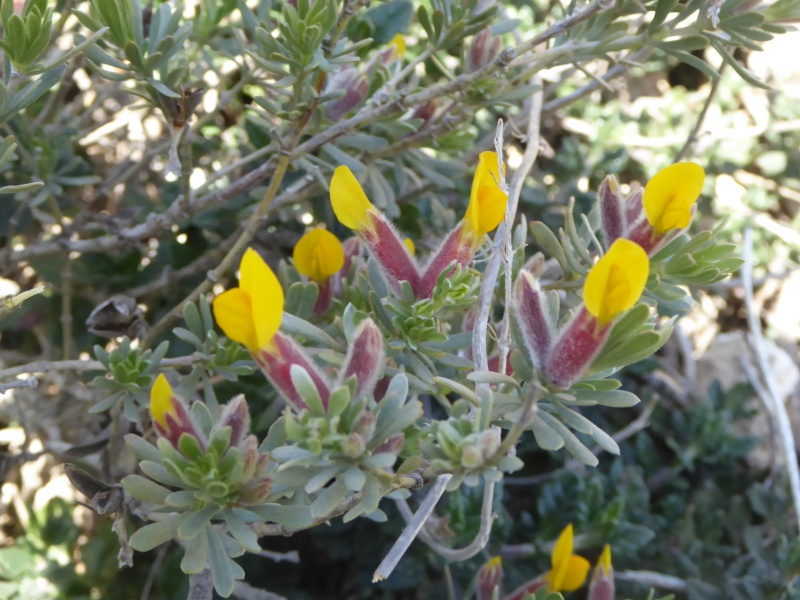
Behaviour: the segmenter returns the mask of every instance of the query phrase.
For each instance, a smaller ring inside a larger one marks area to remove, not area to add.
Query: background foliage
[[[156,364],[181,367],[197,381],[216,372],[216,397],[246,393],[260,439],[282,409],[272,389],[242,361],[245,353],[181,322],[183,303],[230,283],[235,269],[231,252],[245,237],[275,264],[287,256],[307,225],[322,222],[342,238],[348,234],[332,217],[326,187],[334,166],[345,163],[363,180],[372,200],[424,254],[463,214],[477,153],[492,148],[497,117],[511,121],[506,155],[511,168],[524,149],[525,103],[536,90],[531,75],[542,77],[542,151],[522,193],[520,213],[558,229],[572,196],[579,214],[590,211],[598,183],[611,172],[629,186],[679,157],[703,164],[708,175],[697,221],[705,230],[727,217],[721,237],[739,245],[744,227],[754,226],[757,304],[769,332],[796,362],[800,329],[796,315],[769,298],[797,292],[800,107],[800,74],[791,57],[798,37],[784,29],[800,17],[797,2],[698,1],[504,2],[421,1],[283,3],[203,0],[183,3],[116,0],[3,2],[0,102],[0,269],[3,296],[44,286],[44,291],[0,320],[0,385],[23,373],[37,373],[38,387],[2,388],[0,428],[0,595],[24,598],[172,598],[187,593],[175,544],[136,555],[133,568],[118,570],[112,521],[75,506],[60,463],[77,462],[112,483],[136,468],[119,438],[148,394]],[[693,290],[694,302],[680,334],[656,357],[625,370],[623,384],[643,401],[634,409],[592,408],[585,414],[619,439],[620,457],[602,454],[598,468],[584,468],[563,452],[546,453],[525,436],[517,451],[526,469],[505,480],[494,502],[498,518],[486,555],[451,565],[417,542],[388,581],[371,585],[372,570],[403,527],[392,503],[384,501],[388,522],[334,522],[287,538],[269,537],[267,554],[242,558],[248,584],[291,598],[441,598],[461,594],[489,553],[503,555],[508,589],[548,569],[549,545],[567,523],[575,523],[577,550],[593,559],[606,541],[612,544],[620,597],[646,598],[651,588],[683,598],[796,598],[800,553],[788,490],[767,429],[754,426],[764,413],[748,385],[735,386],[732,373],[697,363],[724,381],[697,375],[691,346],[699,356],[716,335],[746,329],[741,279]],[[464,486],[442,501],[436,526],[458,546],[469,541],[478,529],[481,495]],[[396,33],[404,34],[408,50],[403,60],[382,59]],[[107,342],[116,334],[138,340],[134,348]],[[113,355],[114,380],[102,377],[107,352]],[[477,36],[488,25],[501,44]],[[172,332],[179,324],[195,337]]]

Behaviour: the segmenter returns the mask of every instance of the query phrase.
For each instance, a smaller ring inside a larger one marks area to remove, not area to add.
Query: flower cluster
[[[476,580],[477,600],[492,600],[497,597],[506,600],[524,600],[527,596],[543,588],[550,592],[569,592],[577,590],[582,587],[586,580],[590,569],[590,562],[582,556],[574,554],[574,530],[570,523],[560,534],[555,542],[551,555],[551,569],[544,573],[524,583],[515,590],[506,596],[501,596],[503,571],[501,559],[497,557],[492,558],[480,568]],[[614,581],[610,546],[606,545],[599,558],[593,574],[587,598],[589,600],[614,600]]]
[[[567,389],[583,375],[603,348],[618,317],[638,303],[644,291],[650,272],[650,257],[688,226],[694,210],[694,205],[702,189],[704,174],[702,167],[693,163],[677,163],[657,173],[644,188],[623,199],[616,179],[611,175],[602,182],[598,194],[602,230],[606,245],[606,252],[590,269],[585,278],[582,305],[577,308],[568,323],[559,328],[557,311],[553,312],[535,271],[522,269],[515,284],[515,311],[530,362],[557,388]]]
[[[401,294],[401,282],[408,282],[417,300],[430,298],[434,291],[440,274],[452,264],[468,266],[487,233],[496,228],[503,219],[508,198],[507,192],[500,187],[499,162],[497,155],[491,151],[480,154],[480,160],[473,179],[469,203],[464,217],[457,227],[447,235],[439,247],[423,266],[417,262],[410,247],[385,216],[372,204],[349,168],[340,165],[336,170],[330,184],[330,197],[333,210],[340,223],[353,230],[364,242],[371,256],[380,266],[390,287],[397,293]]]
[[[609,335],[615,318],[635,305],[641,297],[649,272],[649,260],[643,249],[635,243],[624,239],[617,239],[609,250],[590,270],[585,281],[583,293],[583,304],[568,323],[558,330],[549,313],[545,296],[534,273],[522,270],[515,286],[516,313],[527,349],[534,365],[538,367],[555,386],[568,389],[582,374],[601,350]]]
[[[649,180],[644,189],[637,189],[623,199],[619,185],[614,176],[608,176],[601,184],[598,194],[602,230],[607,248],[619,238],[630,239],[642,247],[651,257],[689,225],[695,210],[695,204],[703,188],[705,174],[702,166],[689,162],[679,162],[661,170]]]

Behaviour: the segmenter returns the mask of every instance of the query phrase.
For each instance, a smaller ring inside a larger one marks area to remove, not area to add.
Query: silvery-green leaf
[[[183,516],[172,517],[160,522],[149,524],[136,531],[131,537],[129,541],[130,546],[135,550],[142,552],[146,552],[172,539],[176,536],[178,527]]]
[[[271,425],[266,437],[259,447],[259,452],[270,452],[286,443],[286,434],[285,430],[284,417],[281,416]]]
[[[340,386],[330,394],[327,413],[329,418],[342,415],[350,403],[351,399],[349,388],[346,386]]]
[[[378,523],[382,523],[388,521],[388,517],[381,509],[377,509],[371,512],[364,515],[364,517],[370,520]]]
[[[621,408],[625,408],[634,406],[640,402],[640,399],[633,393],[621,390],[604,391],[574,390],[578,399],[592,400],[601,405],[610,407]]]
[[[234,585],[234,578],[233,571],[231,566],[232,562],[228,556],[222,541],[223,534],[221,534],[211,527],[205,529],[209,550],[209,561],[214,587],[217,593],[226,598],[230,596],[233,591]]]
[[[127,434],[125,437],[125,441],[129,449],[133,452],[135,456],[141,460],[146,460],[159,464],[161,461],[161,456],[157,448],[136,434]]]
[[[198,501],[194,491],[186,490],[180,490],[169,494],[163,503],[178,508],[188,508],[192,506]]]
[[[496,465],[498,469],[503,472],[514,472],[519,470],[524,467],[524,462],[519,458],[515,456],[505,456],[497,461]]]
[[[394,454],[383,452],[371,456],[364,461],[364,465],[371,468],[382,469],[389,469],[393,466],[397,459],[397,458]]]
[[[296,336],[304,337],[325,347],[345,351],[343,345],[319,328],[306,321],[288,313],[284,313],[282,317],[281,328],[282,331],[291,335]]]
[[[354,465],[346,470],[344,474],[344,481],[346,486],[353,491],[359,491],[363,488],[366,478],[363,471]]]
[[[314,517],[318,519],[322,519],[328,517],[345,499],[350,493],[342,482],[337,482],[321,491],[314,501],[311,506],[311,512]]]
[[[619,455],[620,451],[619,447],[615,440],[598,426],[592,423],[592,428],[591,437],[606,451],[615,455]]]
[[[208,555],[209,551],[207,535],[204,530],[203,535],[197,536],[191,543],[185,545],[185,553],[181,563],[181,571],[187,574],[194,574],[202,572],[205,568],[208,561]]]
[[[181,540],[192,540],[204,530],[212,517],[220,508],[215,505],[210,505],[188,514],[178,528],[178,535]]]
[[[252,529],[240,519],[232,511],[226,511],[224,517],[228,526],[228,530],[233,537],[244,547],[249,551],[253,552],[257,552],[261,549],[258,543],[258,537]]]
[[[541,417],[544,411],[539,411],[537,418],[533,422],[531,428],[537,443],[543,450],[552,451],[558,450],[564,446],[564,439],[551,427]]]
[[[325,410],[318,388],[305,368],[298,364],[292,364],[290,368],[290,374],[293,385],[301,397],[314,415],[320,417],[325,417]]]
[[[307,458],[316,456],[312,452],[295,446],[282,446],[271,451],[270,455],[273,460],[280,463],[285,463],[291,460],[295,460],[303,458]]]
[[[295,505],[266,504],[255,507],[249,509],[261,516],[265,521],[280,524],[290,529],[297,530],[304,529],[309,527],[314,523],[309,506]]]
[[[575,458],[588,466],[597,466],[599,461],[595,455],[584,445],[580,441],[570,430],[554,417],[544,411],[539,411],[539,417],[563,439],[565,449]]]
[[[324,468],[315,475],[308,479],[304,489],[306,493],[313,494],[317,492],[328,484],[344,467],[344,465],[335,464]]]
[[[561,418],[567,425],[580,432],[586,434],[592,434],[592,423],[584,416],[566,407],[558,401],[554,401],[553,405]]]
[[[140,461],[140,469],[151,478],[163,484],[174,487],[183,487],[183,480],[170,472],[161,464],[147,460]]]
[[[163,504],[170,492],[168,489],[154,482],[139,475],[130,475],[122,478],[122,484],[126,491],[137,500],[150,504]]]

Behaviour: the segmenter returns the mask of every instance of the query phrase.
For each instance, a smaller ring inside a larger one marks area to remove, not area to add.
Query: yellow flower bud
[[[573,539],[574,535],[572,523],[561,532],[551,554],[551,571],[547,574],[548,588],[551,592],[574,591],[581,587],[586,580],[590,566],[589,561],[582,557],[573,554]]]
[[[607,575],[610,571],[612,566],[611,553],[611,549],[610,545],[606,544],[597,562],[597,566],[602,568]]]
[[[213,307],[215,319],[222,330],[229,338],[242,344],[252,351],[272,349],[272,340],[280,327],[284,304],[284,295],[279,281],[271,269],[253,249],[248,249],[241,260],[240,267],[239,287],[228,290],[214,299]]]
[[[508,195],[499,186],[498,155],[493,152],[483,152],[480,156],[480,160],[473,179],[469,204],[464,219],[466,225],[470,231],[480,237],[496,228],[504,218]]]
[[[317,227],[306,233],[294,247],[293,256],[295,266],[298,272],[309,277],[315,282],[320,283],[339,271],[344,266],[344,251],[341,243],[336,236],[321,227]]]
[[[346,227],[358,231],[362,231],[370,227],[370,213],[374,213],[375,209],[367,197],[359,183],[349,168],[345,166],[338,166],[335,171],[330,184],[330,198],[333,211],[340,223]]]
[[[415,255],[415,244],[412,239],[408,238],[407,238],[403,240],[404,245],[406,246],[409,251],[411,255]]]
[[[389,47],[393,49],[394,57],[398,60],[404,59],[406,52],[406,44],[404,36],[398,32],[389,42]]]
[[[150,401],[150,409],[151,419],[165,429],[168,427],[166,419],[167,413],[175,413],[175,406],[173,398],[173,391],[164,374],[159,374],[155,381],[151,390]]]
[[[648,182],[643,193],[643,206],[646,218],[658,235],[673,229],[683,229],[689,225],[692,215],[692,207],[702,191],[705,175],[703,168],[697,164],[689,162],[681,162],[669,166],[656,173]]]
[[[591,269],[586,277],[583,298],[587,311],[603,325],[609,323],[616,315],[633,307],[641,297],[649,274],[649,259],[646,253],[638,244],[626,239],[617,239],[608,251]]]

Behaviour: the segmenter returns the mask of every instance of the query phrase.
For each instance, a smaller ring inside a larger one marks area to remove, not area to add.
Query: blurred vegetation
[[[348,233],[333,217],[326,187],[335,166],[345,164],[359,176],[373,201],[426,256],[463,213],[478,152],[492,149],[497,118],[508,121],[506,157],[512,169],[525,149],[526,107],[540,76],[543,102],[540,155],[522,191],[519,213],[558,230],[574,197],[576,214],[590,214],[601,180],[614,173],[627,191],[679,157],[701,163],[708,175],[693,228],[711,229],[724,220],[719,238],[740,245],[744,228],[753,227],[756,276],[767,296],[798,267],[800,244],[800,71],[791,56],[800,42],[792,26],[800,17],[797,1],[623,0],[601,2],[410,0],[379,2],[205,0],[178,2],[123,0],[2,0],[0,86],[0,295],[12,297],[45,286],[35,297],[3,302],[0,314],[0,385],[23,373],[36,373],[39,387],[2,388],[0,415],[0,596],[11,598],[185,598],[189,584],[180,569],[182,550],[174,542],[135,556],[132,568],[119,568],[113,521],[79,506],[60,465],[72,461],[112,484],[137,468],[119,436],[134,430],[159,365],[185,369],[182,389],[222,400],[244,392],[261,440],[283,407],[239,347],[222,339],[183,304],[233,284],[235,268],[228,254],[246,232],[287,288],[287,313],[309,318],[308,286],[283,263],[307,226],[321,222],[343,239]],[[605,543],[612,544],[619,597],[637,600],[669,594],[691,600],[800,598],[800,546],[784,471],[773,450],[768,467],[750,459],[772,436],[747,428],[760,408],[750,387],[726,382],[693,390],[673,341],[662,353],[622,371],[623,387],[643,400],[636,408],[589,407],[584,413],[608,433],[630,430],[617,456],[602,454],[597,468],[584,467],[565,452],[545,452],[527,432],[516,450],[526,467],[499,484],[494,507],[497,517],[487,549],[471,560],[450,564],[418,541],[386,582],[371,584],[372,573],[405,524],[391,501],[382,501],[388,521],[342,521],[261,543],[271,554],[241,557],[247,583],[289,598],[424,599],[464,597],[476,572],[490,555],[503,555],[506,591],[548,569],[552,542],[569,522],[576,527],[576,551],[594,561]],[[466,545],[480,528],[481,490],[463,486],[440,502],[434,529],[453,546]],[[747,329],[739,279],[692,290],[693,310],[707,302],[715,308],[701,320],[706,329],[725,332]],[[589,18],[560,30],[547,29],[583,10]],[[405,38],[405,58],[389,56],[396,33]],[[423,400],[426,413],[445,418],[432,395]],[[475,41],[486,26],[503,44]],[[370,305],[354,287],[350,301],[364,311]],[[800,338],[781,338],[795,361]],[[267,186],[277,172],[284,178],[273,198]]]

